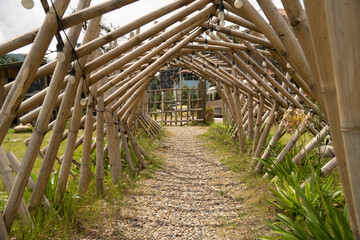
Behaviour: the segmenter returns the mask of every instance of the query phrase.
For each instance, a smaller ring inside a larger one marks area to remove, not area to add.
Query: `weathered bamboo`
[[[323,177],[327,175],[327,173],[328,173],[336,167],[337,165],[336,157],[335,157],[332,159],[324,165],[321,169],[321,177]],[[304,189],[306,183],[310,183],[312,179],[312,177],[310,177],[307,179],[300,185],[301,189]]]
[[[126,161],[127,161],[129,172],[130,174],[134,174],[135,172],[135,171],[131,157],[128,144],[122,123],[118,125],[120,131],[121,139],[122,140],[121,145],[124,150],[125,156]]]
[[[294,68],[304,79],[311,90],[313,95],[322,107],[323,105],[324,107],[321,93],[320,93],[318,85],[318,81],[313,74],[309,64],[302,49],[293,32],[290,28],[285,22],[280,13],[276,10],[275,6],[271,1],[267,0],[257,0],[257,1],[267,17],[269,19],[270,23],[279,37],[283,44],[286,49],[289,56],[287,60]]]
[[[76,25],[98,16],[122,7],[138,0],[109,0],[101,3],[76,12],[69,15],[60,20],[59,29],[60,30],[64,29],[69,28]],[[39,29],[35,29],[29,32],[10,40],[0,45],[0,55],[3,55],[7,53],[27,45],[28,44],[32,43],[39,32]]]
[[[29,53],[22,66],[13,86],[10,91],[1,110],[0,117],[0,143],[4,140],[5,135],[15,116],[14,115],[21,101],[24,97],[41,62],[48,46],[57,29],[57,18],[53,8],[50,8],[49,12],[47,13],[42,26],[31,48]],[[4,211],[4,219],[7,229],[10,230],[13,221],[22,197],[26,184],[28,178],[35,160],[34,154],[32,153],[39,151],[41,141],[36,141],[27,148],[22,164],[9,197],[7,204]],[[63,14],[70,0],[66,0],[64,1],[55,1],[54,5],[60,18]],[[35,131],[33,139],[37,138],[42,139],[42,133]],[[31,153],[31,156],[27,156]]]
[[[217,31],[223,33],[243,39],[244,39],[257,44],[260,44],[266,47],[271,48],[273,47],[271,43],[267,40],[263,38],[256,37],[256,36],[245,33],[231,29],[223,27],[217,27]],[[216,25],[209,23],[205,23],[201,26],[204,27],[205,27],[209,29],[215,29],[216,27]]]
[[[14,153],[10,151],[6,155],[9,161],[11,168],[15,171],[13,172],[18,173],[19,170],[21,165],[20,161],[17,158]],[[27,188],[31,191],[35,188],[35,184],[36,184],[32,176],[29,176],[28,182],[27,184]],[[47,211],[49,210],[51,205],[50,204],[49,200],[44,195],[42,203],[45,208]]]
[[[177,13],[171,16],[167,19],[155,25],[149,29],[137,35],[137,37],[132,38],[117,47],[111,51],[105,54],[93,61],[86,65],[85,72],[90,72],[94,70],[128,50],[134,47],[143,41],[153,36],[171,25],[187,16],[188,14],[200,9],[204,6],[209,3],[210,0],[200,0],[192,3],[184,9]]]
[[[280,123],[270,141],[261,157],[263,159],[267,159],[269,156],[272,150],[275,146],[276,144],[286,132],[285,130],[284,132],[285,126],[285,125],[281,123]],[[260,171],[263,167],[263,163],[259,161],[258,162],[255,169],[256,171]],[[254,155],[254,157],[259,157],[259,155],[257,156]]]
[[[326,135],[329,130],[329,127],[327,126],[320,131],[318,135],[317,135],[301,150],[292,160],[292,162],[297,163],[298,163],[304,160],[307,154],[311,152],[323,139]]]
[[[93,104],[94,99],[90,96],[89,95],[87,105],[86,118],[84,132],[83,147],[82,154],[80,171],[79,186],[79,191],[83,196],[87,190],[88,183],[89,179],[89,170],[90,172],[89,166],[90,162],[91,146],[92,142],[93,124],[94,121],[92,116],[93,114],[94,109]]]
[[[248,100],[247,104],[248,110],[248,139],[252,141],[254,137],[253,128],[254,123],[253,110],[253,100],[252,95],[248,94]],[[248,85],[249,87],[251,86],[248,81]]]
[[[75,96],[80,79],[81,74],[80,72],[80,68],[78,65],[77,69],[79,73],[75,73],[75,84],[68,83],[63,100],[61,103],[57,119],[55,123],[53,131],[50,138],[49,145],[49,151],[46,151],[43,163],[40,169],[35,188],[33,192],[29,204],[30,209],[36,206],[35,205],[40,203],[43,196],[45,192],[47,183],[49,179],[50,175],[60,144],[62,140],[62,134],[65,128],[70,113],[70,109],[73,104],[73,100]],[[81,26],[71,28],[68,39],[73,42],[69,43],[68,54],[72,54],[72,46],[74,46],[77,39],[79,35],[81,30]],[[60,79],[64,77],[66,67],[58,63],[55,72]],[[90,1],[84,0],[79,2],[78,9],[80,9],[89,5]],[[93,25],[95,29],[91,29],[88,31],[94,31],[96,35],[97,30],[96,29],[97,25]],[[57,95],[48,97],[51,98],[53,103]],[[82,59],[82,63],[86,61],[86,58]],[[49,109],[42,108],[45,111]],[[49,95],[49,92],[46,94]]]
[[[8,232],[4,221],[3,214],[0,214],[0,239],[4,240],[8,240],[9,239],[8,236]]]
[[[239,91],[237,87],[235,87],[234,90],[235,105],[236,115],[236,122],[239,140],[239,144],[240,150],[243,154],[246,150],[245,147],[245,136],[243,128],[242,116],[241,112],[242,100],[241,102]]]
[[[306,8],[306,14],[308,18],[310,30],[313,46],[313,50],[317,59],[318,65],[318,69],[320,74],[321,90],[323,94],[329,124],[334,143],[341,180],[349,211],[349,215],[351,226],[355,239],[360,239],[360,237],[358,225],[359,221],[356,216],[355,211],[353,195],[350,185],[349,173],[347,166],[345,151],[341,130],[337,91],[335,87],[333,64],[333,59],[331,51],[330,38],[327,25],[325,9],[325,1],[318,1],[317,3],[310,1],[304,1]]]
[[[141,165],[141,169],[146,167],[147,166],[143,157],[140,149],[138,143],[137,143],[133,134],[131,130],[127,124],[125,122],[125,128],[127,135],[134,150],[136,154]]]
[[[302,134],[306,131],[306,122],[311,118],[313,114],[310,111],[306,116],[303,123],[300,124],[298,128],[292,136],[291,138],[281,151],[276,158],[275,162],[277,163],[282,162],[285,158],[287,153],[294,147],[296,143],[300,138]],[[270,175],[267,173],[265,173],[263,177],[264,178],[266,178]]]
[[[72,117],[69,128],[69,133],[66,144],[63,158],[63,162],[60,170],[58,182],[56,191],[60,197],[64,194],[66,187],[67,182],[70,171],[73,154],[75,150],[76,146],[76,138],[78,134],[78,130],[81,125],[81,119],[83,108],[80,103],[81,95],[83,91],[84,85],[83,87],[84,81],[79,84],[75,97],[74,104],[74,109],[72,115]],[[101,17],[98,17],[93,20],[91,20],[88,26],[88,30],[85,34],[84,38],[83,43],[85,43],[95,37],[99,33],[98,25],[100,21]],[[86,56],[79,61],[82,65],[86,60]],[[77,77],[79,78],[79,74]]]
[[[275,117],[276,107],[277,109],[277,104],[278,103],[274,104],[272,108],[269,116],[265,123],[265,125],[261,134],[261,136],[256,149],[254,153],[253,154],[254,157],[256,157],[260,156],[261,153],[265,144],[265,142],[269,133],[271,127],[273,123]],[[254,161],[252,165],[255,165]]]
[[[258,110],[256,119],[256,123],[253,143],[252,152],[253,153],[255,152],[258,142],[260,138],[260,133],[262,121],[264,105],[264,99],[261,95],[260,100],[258,103]]]
[[[96,110],[96,122],[97,126],[96,139],[96,187],[98,195],[103,193],[103,189],[104,167],[104,117],[104,113],[105,109],[104,104],[104,95],[102,95],[97,98],[95,112]],[[104,79],[97,84],[99,85],[105,83],[106,79]],[[97,86],[96,84],[96,88],[97,90]]]
[[[5,188],[6,192],[10,193],[14,183],[15,179],[15,177],[10,167],[9,161],[6,154],[5,150],[1,144],[0,147],[0,169],[1,181],[2,181]],[[24,199],[22,199],[18,210],[18,214],[21,218],[23,222],[27,225],[30,223],[30,215],[26,205]]]
[[[359,128],[360,125],[358,108],[360,100],[359,95],[360,86],[357,80],[360,73],[356,65],[359,63],[360,57],[359,51],[355,50],[358,48],[357,41],[360,35],[357,27],[360,23],[360,17],[356,13],[360,7],[358,1],[351,0],[342,2],[336,2],[331,0],[325,4],[325,13],[328,30],[330,49],[332,60],[332,66],[326,65],[327,71],[332,71],[334,75],[333,79],[335,82],[340,121],[340,127],[345,150],[346,160],[354,204],[357,221],[358,229],[360,229],[360,188],[358,184],[359,180],[359,176],[358,172],[360,167],[358,159],[360,150],[357,146],[360,141]],[[360,235],[355,232],[354,236],[356,238]],[[336,11],[331,8],[336,8]]]

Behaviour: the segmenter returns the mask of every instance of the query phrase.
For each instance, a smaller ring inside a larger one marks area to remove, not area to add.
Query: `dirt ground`
[[[236,179],[233,173],[227,170],[219,160],[214,158],[212,153],[207,148],[203,147],[204,142],[195,137],[207,131],[206,127],[191,126],[181,127],[167,127],[171,137],[162,142],[161,154],[165,162],[165,168],[157,171],[152,179],[143,180],[139,187],[129,193],[123,200],[119,214],[116,218],[116,222],[111,224],[113,229],[105,234],[104,238],[97,239],[206,239],[254,239],[253,233],[257,226],[251,217],[244,217],[246,210],[244,205],[238,197],[241,193],[243,186]]]

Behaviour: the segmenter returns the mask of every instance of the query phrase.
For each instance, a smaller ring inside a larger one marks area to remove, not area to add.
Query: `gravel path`
[[[239,195],[242,187],[218,160],[212,158],[208,149],[202,147],[203,142],[194,137],[205,132],[207,128],[201,127],[188,126],[186,127],[166,127],[172,133],[170,138],[163,142],[163,150],[162,154],[165,161],[165,169],[158,171],[153,179],[144,180],[140,187],[126,197],[117,223],[117,231],[122,233],[124,239],[246,239],[245,233],[238,232],[242,229],[239,211],[242,207],[241,202],[235,201],[235,196]]]

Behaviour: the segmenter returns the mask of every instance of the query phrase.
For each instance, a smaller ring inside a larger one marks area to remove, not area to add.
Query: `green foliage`
[[[109,171],[109,165],[107,156],[104,157],[104,167],[105,171],[104,178],[104,191],[102,195],[96,194],[96,182],[94,178],[89,179],[88,191],[83,195],[80,196],[78,192],[78,181],[74,179],[69,178],[65,194],[60,202],[55,193],[58,179],[59,168],[51,174],[49,181],[46,187],[45,195],[51,204],[50,209],[46,210],[42,207],[38,207],[31,212],[31,223],[28,227],[18,218],[14,223],[10,236],[19,239],[77,239],[91,229],[99,226],[108,224],[108,221],[113,222],[120,208],[118,204],[129,189],[136,187],[139,179],[152,178],[155,170],[162,166],[162,161],[151,153],[158,147],[157,142],[145,136],[147,134],[138,134],[136,137],[137,141],[150,156],[148,167],[144,170],[135,174],[135,176],[131,176],[127,174],[127,170],[123,171],[123,175],[118,184],[112,184],[112,180]],[[91,155],[90,168],[93,172],[96,167],[96,150]],[[0,192],[0,207],[5,205],[7,198],[6,192]],[[26,190],[24,195],[24,199],[27,204],[31,196],[30,192]],[[78,152],[75,152],[74,159],[80,160],[81,156],[81,146]],[[136,158],[133,150],[130,148],[131,155],[134,160],[136,165]],[[78,176],[79,170],[73,166],[72,171]],[[36,175],[32,173],[32,177],[36,180]],[[163,137],[165,133],[161,133],[159,138]]]
[[[353,239],[347,215],[347,210],[344,204],[345,200],[341,187],[336,184],[332,175],[321,178],[320,172],[322,165],[320,162],[320,156],[316,152],[307,155],[306,160],[299,165],[290,161],[299,151],[295,149],[287,155],[284,161],[279,163],[273,158],[269,160],[257,159],[263,163],[269,175],[273,177],[274,187],[269,189],[275,197],[275,200],[269,203],[281,212],[277,215],[276,221],[267,221],[267,226],[270,228],[277,239]],[[310,182],[306,183],[303,190],[300,184],[304,181],[311,176]],[[262,237],[259,239],[275,239],[271,237]]]
[[[0,56],[0,64],[6,64],[13,63],[18,61],[18,58],[15,57],[11,55],[7,54]]]

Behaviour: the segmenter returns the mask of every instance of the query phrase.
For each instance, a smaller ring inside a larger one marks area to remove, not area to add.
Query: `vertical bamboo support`
[[[203,123],[205,123],[206,109],[206,81],[204,80],[200,80],[198,86],[198,99],[201,99],[198,104],[198,108],[202,109],[198,112],[198,114],[197,118],[203,120]]]
[[[253,130],[254,121],[253,116],[253,98],[251,94],[248,94],[248,100],[247,104],[248,110],[248,136],[249,140],[253,140],[254,135]]]
[[[183,123],[182,119],[183,121],[183,105],[182,92],[183,94],[182,83],[180,86],[180,98],[179,96],[180,100],[180,125],[181,127]]]
[[[114,124],[113,118],[113,114],[106,108],[106,110],[104,113],[105,117],[106,131],[107,139],[108,151],[110,167],[110,173],[112,177],[112,180],[113,184],[117,184],[119,180],[120,176],[121,172],[122,174],[121,159],[119,145],[117,130],[117,128]]]
[[[243,154],[246,151],[245,146],[245,134],[244,134],[242,118],[241,110],[242,100],[241,102],[239,91],[237,87],[234,87],[234,94],[235,102],[236,118],[236,122],[238,133],[240,150]]]
[[[252,153],[254,153],[257,147],[258,142],[260,137],[260,132],[262,120],[263,115],[264,103],[264,97],[262,96],[260,96],[260,101],[258,103],[258,109],[256,122],[255,131],[254,140],[253,142]]]
[[[261,136],[256,149],[253,155],[255,157],[261,156],[260,155],[261,153],[265,144],[265,142],[269,133],[271,127],[273,123],[275,117],[275,113],[277,108],[277,104],[278,103],[274,104],[272,108],[269,116],[265,123],[265,125],[261,134]],[[257,160],[255,160],[255,158],[252,164],[254,166]]]
[[[178,90],[179,89],[175,88],[175,125],[179,124],[178,123]]]
[[[346,160],[356,217],[358,227],[353,229],[355,238],[360,238],[358,232],[360,228],[360,188],[358,184],[360,180],[359,175],[360,166],[359,162],[360,150],[359,146],[360,140],[360,136],[359,132],[360,126],[360,112],[358,107],[360,102],[359,93],[360,89],[360,85],[358,81],[358,77],[360,73],[358,66],[360,62],[360,53],[358,50],[358,41],[360,34],[359,30],[360,18],[358,11],[360,8],[360,2],[355,0],[340,1],[331,1],[324,3],[325,9],[325,13],[329,37],[327,39],[330,43],[330,48],[332,60],[332,65],[326,65],[327,71],[332,71],[334,75],[334,80],[336,88],[337,99],[339,110],[341,132],[344,145]]]
[[[80,103],[81,94],[83,86],[81,82],[78,87],[77,93],[74,102],[74,109],[69,128],[69,134],[67,140],[63,157],[63,161],[61,167],[58,180],[56,192],[61,200],[65,192],[67,183],[70,172],[73,154],[75,150],[76,144],[76,139],[78,132],[80,126],[81,116],[83,112],[83,108]]]
[[[155,117],[155,121],[157,121],[157,116],[158,102],[157,95],[158,91],[156,90],[154,90],[155,97],[154,106]]]
[[[80,172],[79,185],[79,191],[83,196],[87,190],[88,183],[89,179],[89,170],[91,149],[93,128],[93,122],[94,124],[93,116],[94,106],[93,108],[94,101],[93,97],[90,95],[88,95],[88,99],[85,124],[84,132],[83,147],[81,162]]]
[[[126,137],[125,132],[121,123],[120,122],[119,126],[121,137],[122,144],[122,148],[123,148],[125,153],[125,157],[127,162],[130,173],[130,174],[134,174],[135,172],[131,157],[129,149],[128,144]]]
[[[104,117],[104,113],[105,109],[104,104],[104,95],[102,95],[97,98],[96,111],[96,122],[97,126],[96,139],[96,187],[98,195],[103,193],[103,189],[104,167]],[[104,79],[99,82],[100,86],[104,84],[106,82],[105,79]]]
[[[141,152],[140,148],[138,144],[135,139],[134,135],[129,126],[125,123],[125,129],[127,133],[127,135],[134,150],[139,160],[141,166],[140,170],[141,169],[146,167],[146,164]]]
[[[161,122],[164,126],[164,113],[165,109],[164,100],[164,93],[165,95],[164,91],[161,91]],[[166,115],[165,118],[166,120]]]

